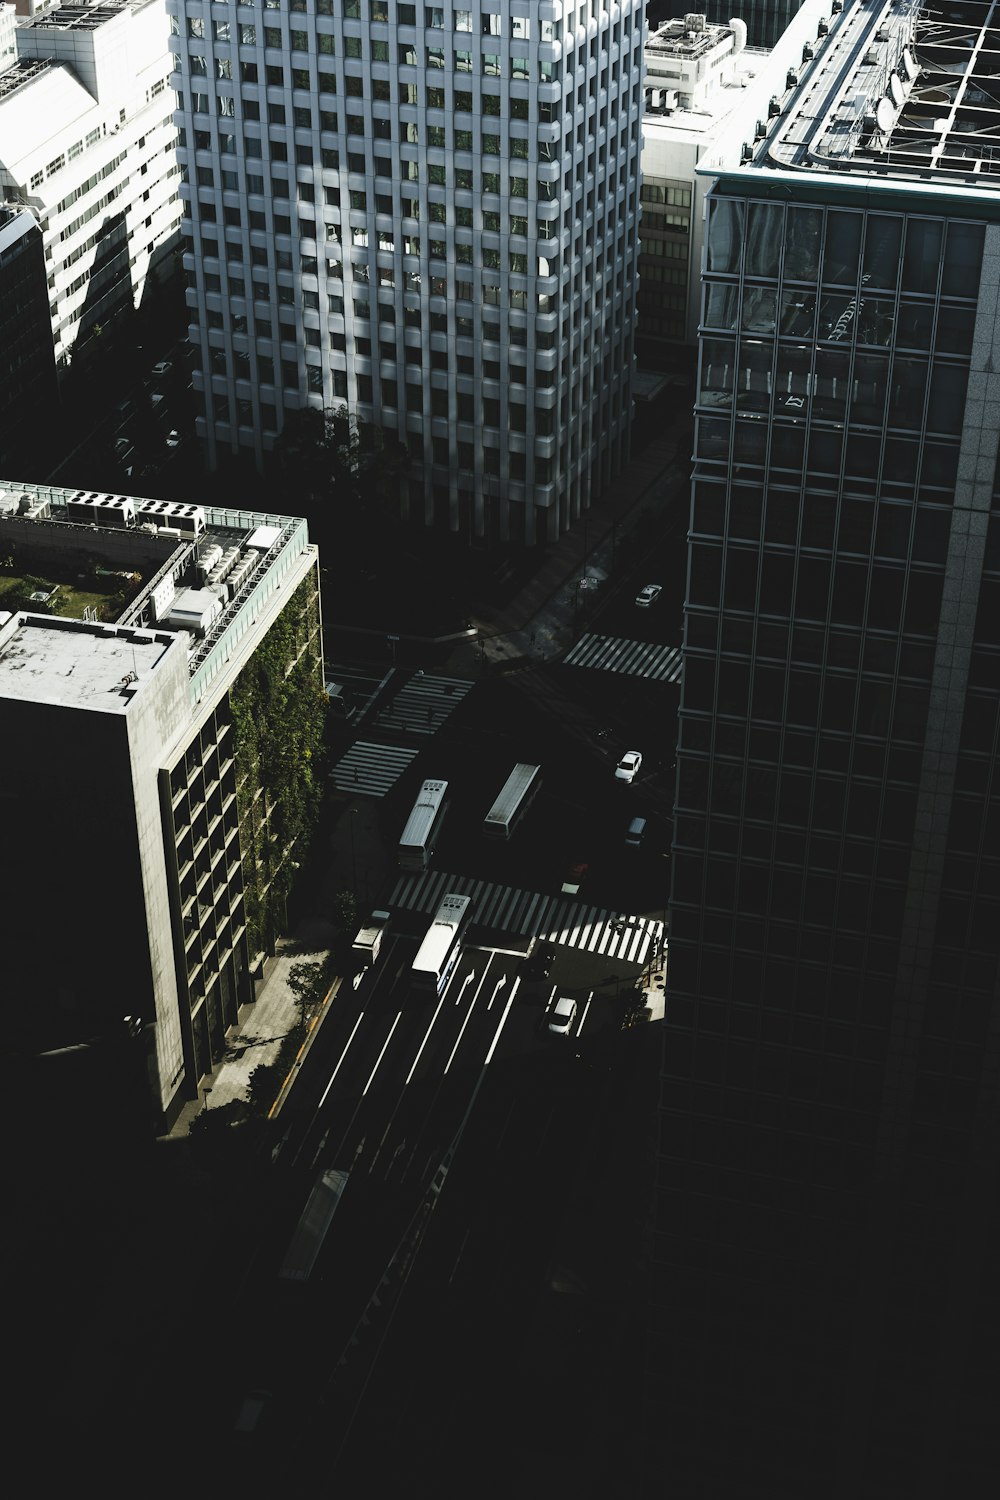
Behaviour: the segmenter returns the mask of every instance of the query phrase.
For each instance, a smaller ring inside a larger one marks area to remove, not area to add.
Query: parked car
[[[642,764],[642,753],[631,749],[625,753],[615,768],[615,779],[627,783],[633,782]]]
[[[526,962],[525,971],[529,977],[544,979],[548,977],[554,964],[556,955],[554,947],[544,944],[539,944],[534,950]]]
[[[636,606],[641,607],[651,607],[659,598],[662,592],[662,586],[656,583],[652,583],[644,586],[637,595],[635,599]]]
[[[550,1033],[558,1035],[569,1036],[576,1020],[577,1012],[577,1001],[571,997],[563,996],[557,999],[549,1016],[548,1029]]]
[[[647,820],[643,817],[638,816],[632,818],[628,825],[625,837],[625,846],[631,848],[640,848],[644,839],[647,825]]]

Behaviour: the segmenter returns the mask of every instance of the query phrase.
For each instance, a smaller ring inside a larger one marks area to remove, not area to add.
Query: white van
[[[647,820],[642,817],[634,817],[629,822],[625,837],[625,846],[632,848],[639,848],[645,835]]]

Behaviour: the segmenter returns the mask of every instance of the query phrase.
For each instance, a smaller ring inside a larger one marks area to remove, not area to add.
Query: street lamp
[[[349,810],[349,825],[352,868],[352,887],[356,904],[358,899],[357,864],[356,859],[355,832],[355,818],[356,808],[352,806]]]
[[[206,1085],[204,1089],[204,1102],[203,1107],[206,1111],[209,1107],[209,1097],[213,1091],[211,1085]]]

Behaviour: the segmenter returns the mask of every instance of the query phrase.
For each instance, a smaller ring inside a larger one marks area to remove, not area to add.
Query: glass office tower
[[[781,82],[771,123],[721,171],[709,199],[686,611],[661,1120],[657,1303],[652,1386],[666,1415],[652,1471],[700,1494],[897,1496],[991,1481],[995,1422],[1000,1091],[1000,476],[1000,174],[1000,141],[986,55],[998,46],[986,4],[962,4],[954,25],[890,4],[836,14],[810,68]]]
[[[204,410],[197,423],[211,462],[240,451],[261,462],[291,410],[342,404],[397,436],[409,452],[410,478],[403,508],[412,519],[494,541],[551,542],[582,512],[627,456],[630,429],[645,16],[642,2],[487,0],[472,7],[377,0],[262,0],[249,4],[170,0],[178,97],[192,341],[199,351]]]

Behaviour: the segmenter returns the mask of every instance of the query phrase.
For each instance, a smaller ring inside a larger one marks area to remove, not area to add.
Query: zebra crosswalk
[[[565,664],[644,677],[672,683],[679,682],[682,676],[683,664],[681,648],[619,639],[593,634],[584,634],[563,659]]]
[[[432,916],[444,895],[453,892],[473,899],[473,925],[524,940],[537,937],[547,942],[593,953],[644,967],[657,953],[664,937],[662,921],[612,912],[558,896],[543,894],[470,877],[452,875],[434,870],[400,877],[392,891],[389,907]]]
[[[409,678],[392,698],[377,710],[372,726],[388,731],[432,735],[441,727],[474,685],[472,680],[419,673]]]
[[[419,753],[417,748],[395,746],[357,740],[332,768],[330,777],[338,791],[383,798]]]

